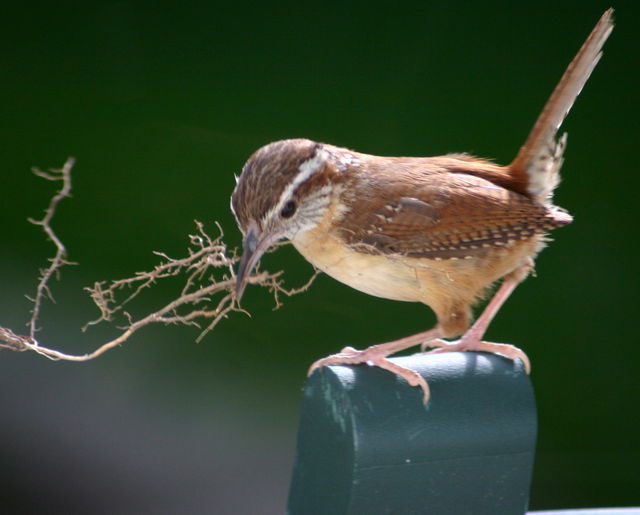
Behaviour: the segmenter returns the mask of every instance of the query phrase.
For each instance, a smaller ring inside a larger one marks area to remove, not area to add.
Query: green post
[[[521,364],[495,355],[457,352],[394,358],[396,362],[419,372],[430,384],[432,398],[426,406],[422,402],[422,392],[387,371],[365,365],[328,367],[313,374],[305,386],[297,446],[297,453],[289,495],[288,510],[289,515],[338,514],[521,515],[526,512],[535,450],[536,428],[535,402],[531,384]]]

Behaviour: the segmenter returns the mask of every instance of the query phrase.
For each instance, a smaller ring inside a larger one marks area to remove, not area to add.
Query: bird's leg
[[[428,384],[421,375],[414,371],[387,360],[387,356],[416,345],[440,337],[440,332],[438,328],[433,329],[393,341],[371,346],[363,350],[358,350],[351,347],[345,347],[338,353],[318,360],[311,365],[308,374],[319,368],[329,365],[340,364],[367,364],[380,367],[393,373],[403,378],[412,386],[418,386],[423,390],[425,404],[430,396]]]
[[[440,339],[435,339],[425,343],[430,347],[439,347],[429,353],[438,353],[454,351],[481,351],[504,355],[513,360],[517,358],[521,359],[528,375],[531,368],[529,359],[523,351],[512,345],[481,341],[484,335],[494,317],[519,283],[530,273],[534,263],[530,261],[506,277],[498,290],[487,305],[484,311],[467,332],[456,342],[450,343]]]
[[[441,339],[441,332],[438,327],[397,340],[371,346],[363,350],[358,350],[351,347],[345,347],[340,352],[318,360],[312,364],[309,370],[309,376],[315,370],[329,365],[340,364],[367,364],[380,367],[393,373],[403,378],[412,386],[419,386],[423,390],[425,403],[428,401],[430,394],[428,385],[424,378],[416,372],[392,362],[387,357],[392,354],[419,344],[423,347],[437,347],[429,353],[438,353],[456,351],[482,351],[500,354],[514,360],[518,358],[522,360],[526,371],[530,372],[530,361],[523,351],[512,345],[481,341],[492,320],[518,284],[528,275],[533,266],[533,262],[529,261],[506,277],[502,284],[480,316],[466,333],[456,342],[451,343]]]

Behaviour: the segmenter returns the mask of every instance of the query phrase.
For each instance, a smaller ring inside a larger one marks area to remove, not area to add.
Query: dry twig
[[[154,252],[162,261],[151,270],[136,273],[133,277],[108,282],[101,281],[86,289],[100,312],[99,318],[86,324],[83,329],[104,321],[111,322],[119,315],[127,321],[119,336],[101,345],[90,353],[79,355],[72,355],[41,345],[36,338],[37,324],[45,298],[53,299],[50,288],[51,277],[58,276],[63,266],[73,264],[67,260],[66,249],[52,228],[51,223],[59,203],[71,194],[71,171],[74,164],[73,158],[69,158],[61,169],[45,172],[34,170],[37,175],[51,181],[62,181],[62,186],[51,200],[43,218],[31,222],[42,227],[48,238],[55,246],[56,252],[48,267],[41,270],[35,297],[31,298],[33,306],[28,324],[29,335],[19,335],[8,328],[0,326],[0,349],[19,351],[31,350],[53,360],[88,361],[125,342],[137,331],[152,324],[179,324],[199,327],[201,331],[196,341],[200,340],[231,312],[245,312],[237,303],[234,296],[234,264],[239,260],[235,251],[229,251],[223,240],[222,228],[216,223],[219,233],[215,239],[206,234],[202,223],[196,221],[197,233],[190,236],[190,246],[186,257],[172,258],[161,252]],[[145,290],[149,289],[159,281],[168,278],[181,278],[183,282],[178,296],[156,311],[136,319],[125,307]],[[274,296],[277,310],[281,305],[280,294],[290,296],[307,290],[318,274],[317,270],[306,284],[296,289],[285,289],[282,283],[281,272],[256,272],[247,281],[268,288]]]

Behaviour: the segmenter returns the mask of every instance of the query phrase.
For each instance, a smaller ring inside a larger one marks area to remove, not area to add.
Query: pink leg
[[[481,315],[467,332],[463,335],[459,341],[451,343],[439,339],[426,343],[431,347],[439,347],[429,352],[436,353],[455,351],[481,351],[501,354],[513,360],[517,358],[521,359],[528,375],[531,368],[530,361],[524,352],[515,346],[482,341],[484,335],[494,317],[519,283],[527,276],[533,265],[528,263],[506,278]]]
[[[430,395],[428,384],[417,372],[401,366],[388,360],[387,356],[416,345],[440,337],[439,329],[435,328],[397,340],[371,346],[363,350],[357,350],[351,347],[344,347],[340,353],[329,356],[316,361],[311,366],[308,372],[309,376],[315,370],[328,365],[341,364],[361,364],[365,363],[385,369],[403,378],[412,386],[419,386],[423,391],[425,404],[428,400]]]

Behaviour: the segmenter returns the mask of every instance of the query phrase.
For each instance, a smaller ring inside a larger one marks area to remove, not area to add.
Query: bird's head
[[[246,162],[231,198],[231,207],[243,237],[243,253],[236,278],[236,297],[239,302],[246,285],[246,280],[266,250],[278,240],[295,238],[296,234],[315,228],[325,214],[331,200],[331,179],[336,170],[331,153],[321,144],[305,139],[291,139],[271,143],[257,150]]]

